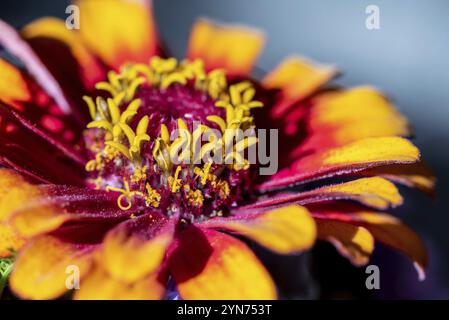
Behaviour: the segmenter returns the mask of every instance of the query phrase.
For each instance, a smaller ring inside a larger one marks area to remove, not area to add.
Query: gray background
[[[448,143],[449,135],[449,1],[441,0],[424,1],[410,0],[383,1],[375,0],[366,1],[356,0],[337,1],[333,0],[245,0],[188,0],[155,0],[155,10],[160,31],[168,46],[177,57],[182,56],[186,47],[190,26],[196,17],[203,16],[225,22],[239,22],[265,30],[268,42],[258,64],[261,69],[268,70],[273,67],[285,56],[292,53],[299,53],[319,61],[338,65],[343,73],[338,82],[347,85],[372,84],[386,93],[409,118],[414,127],[416,136],[415,142],[422,150],[425,158],[434,170],[439,179],[436,201],[431,200],[414,191],[405,191],[408,197],[405,207],[396,213],[418,230],[425,238],[431,252],[431,261],[428,280],[422,284],[418,284],[412,269],[405,260],[385,249],[375,256],[375,261],[382,262],[381,270],[386,276],[381,281],[382,290],[372,295],[376,297],[397,298],[449,298],[449,232],[448,228],[449,216],[449,173],[446,166],[449,161]],[[34,18],[45,15],[64,16],[67,1],[21,1],[1,0],[0,5],[0,17],[16,26],[21,26]],[[380,30],[370,31],[365,28],[365,7],[371,4],[380,6]],[[394,261],[393,265],[381,260]],[[351,279],[360,282],[364,279]]]

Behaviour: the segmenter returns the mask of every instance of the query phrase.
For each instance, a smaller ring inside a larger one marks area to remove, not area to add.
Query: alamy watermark
[[[365,14],[366,12],[367,16],[365,20],[365,27],[369,30],[379,30],[380,28],[380,10],[379,6],[375,5],[368,5],[365,9]]]
[[[68,16],[65,21],[66,28],[70,30],[79,30],[80,28],[80,10],[78,6],[76,5],[69,5],[68,7],[67,5],[65,12]]]

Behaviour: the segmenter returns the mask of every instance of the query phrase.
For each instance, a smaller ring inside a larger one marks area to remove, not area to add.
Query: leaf
[[[4,258],[0,259],[0,298],[1,298],[3,291],[6,286],[7,280],[12,270],[14,261],[13,258],[9,257],[8,258]]]

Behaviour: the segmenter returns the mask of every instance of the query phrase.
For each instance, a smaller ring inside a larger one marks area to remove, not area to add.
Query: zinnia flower
[[[376,239],[411,257],[422,278],[427,259],[423,243],[414,232],[384,210],[402,204],[403,200],[394,182],[432,192],[434,180],[420,160],[420,151],[405,138],[411,134],[406,119],[375,88],[324,89],[324,85],[336,75],[336,69],[311,62],[297,56],[288,58],[259,82],[249,76],[264,43],[263,34],[253,29],[215,24],[203,19],[194,23],[185,60],[179,61],[168,56],[159,40],[149,1],[79,0],[81,30],[68,30],[63,21],[45,17],[28,25],[18,33],[4,22],[0,22],[0,43],[24,65],[26,71],[0,59],[1,170],[0,175],[0,256],[16,259],[8,282],[12,291],[21,298],[52,299],[67,293],[68,267],[79,269],[80,288],[73,293],[76,299],[156,299],[164,297],[167,284],[172,281],[183,299],[276,298],[276,288],[268,272],[247,245],[249,239],[279,254],[294,254],[310,249],[318,238],[330,242],[356,266],[367,264]],[[241,154],[258,143],[256,137],[248,137],[234,144],[229,155],[219,149],[234,141],[228,130],[257,128],[279,129],[279,172],[269,176],[258,175],[257,167]],[[230,162],[206,161],[195,162],[194,146],[199,146],[201,160],[207,152]],[[199,138],[212,129],[224,135],[211,134],[206,142]],[[170,135],[176,131],[181,133],[174,141]]]

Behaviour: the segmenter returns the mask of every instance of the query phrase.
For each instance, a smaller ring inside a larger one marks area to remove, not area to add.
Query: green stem
[[[11,259],[3,259],[5,260],[0,260],[0,298],[1,298],[3,291],[6,286],[7,280],[13,268],[13,260]]]

